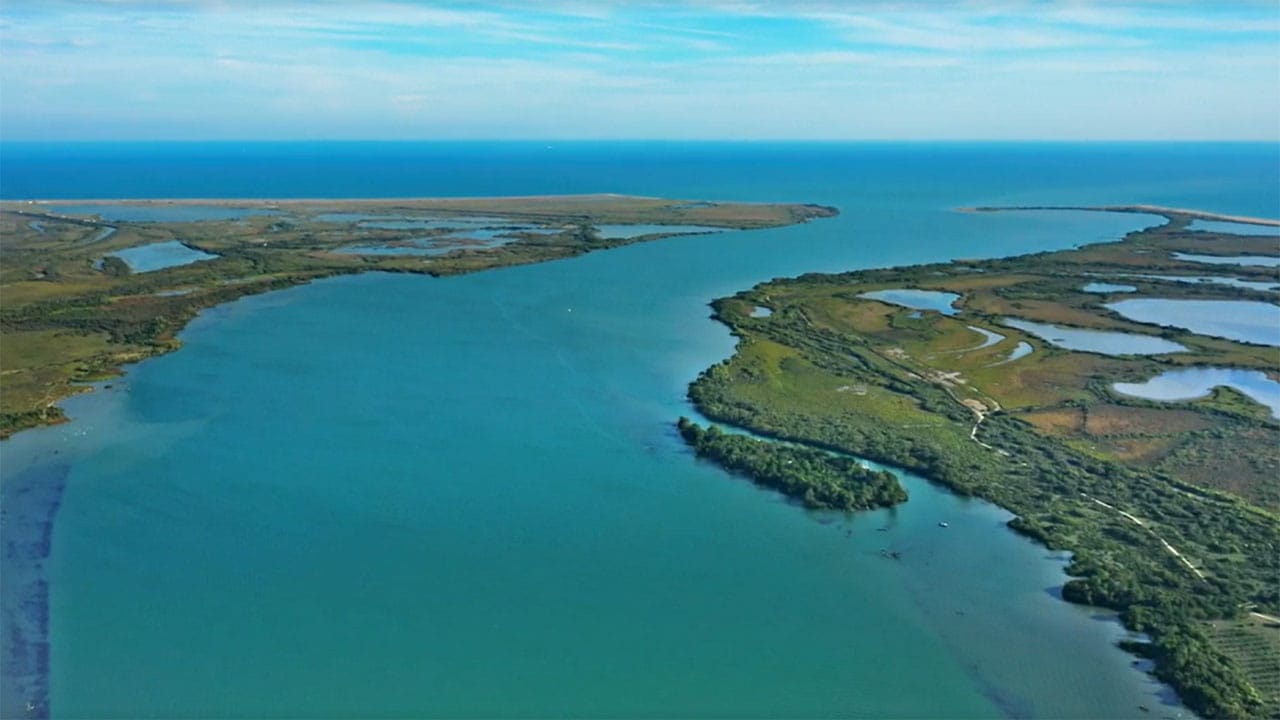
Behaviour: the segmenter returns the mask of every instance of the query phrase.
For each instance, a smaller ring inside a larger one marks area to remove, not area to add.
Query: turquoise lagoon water
[[[21,434],[5,443],[0,489],[53,488],[62,492],[47,557],[27,569],[47,574],[50,635],[49,697],[54,716],[661,716],[1130,717],[1140,703],[1169,714],[1186,712],[1112,644],[1124,633],[1106,614],[1060,601],[1063,558],[1006,530],[1007,513],[905,477],[912,500],[895,510],[844,516],[812,514],[694,459],[671,429],[690,379],[732,351],[733,338],[708,318],[707,301],[771,277],[1066,247],[1139,228],[1144,219],[1110,214],[962,214],[950,208],[967,205],[1148,202],[1275,217],[1274,169],[1266,146],[766,145],[619,144],[544,151],[536,145],[238,145],[234,163],[219,145],[6,146],[0,177],[7,196],[382,196],[623,192],[691,198],[806,201],[839,205],[842,216],[791,228],[682,237],[556,262],[444,279],[378,274],[341,278],[239,301],[205,312],[183,332],[183,350],[133,367],[109,388],[66,401],[74,423]]]

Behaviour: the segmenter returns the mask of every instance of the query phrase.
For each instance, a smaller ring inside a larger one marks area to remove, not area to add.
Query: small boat
[[[949,525],[946,521],[939,521],[938,526],[942,528],[946,528],[950,526]]]

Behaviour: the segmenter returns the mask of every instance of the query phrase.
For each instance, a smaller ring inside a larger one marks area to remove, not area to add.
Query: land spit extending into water
[[[1068,601],[1116,609],[1129,629],[1149,634],[1150,643],[1126,643],[1126,649],[1155,661],[1155,674],[1175,687],[1188,705],[1206,717],[1271,717],[1280,711],[1280,625],[1267,615],[1280,612],[1280,489],[1280,421],[1268,408],[1225,386],[1191,402],[1157,402],[1119,393],[1113,383],[1145,380],[1172,369],[1212,366],[1262,371],[1271,382],[1280,379],[1280,323],[1265,322],[1247,342],[1191,332],[1175,311],[1162,326],[1136,322],[1112,308],[1133,295],[1177,301],[1239,303],[1274,314],[1280,281],[1276,267],[1234,265],[1205,283],[1206,265],[1176,257],[1182,253],[1235,257],[1280,257],[1275,237],[1188,230],[1194,219],[1225,219],[1215,214],[1141,206],[1079,209],[1160,214],[1168,223],[1130,234],[1121,241],[989,261],[966,261],[774,280],[712,303],[716,316],[740,339],[735,356],[704,371],[690,387],[690,397],[706,418],[753,432],[727,463],[724,452],[702,454],[814,507],[831,507],[828,498],[849,496],[821,462],[809,473],[794,471],[795,444],[855,455],[919,472],[959,493],[986,498],[1017,514],[1010,528],[1074,556],[1063,595]],[[1018,328],[1050,323],[1059,334],[1108,332],[1114,344],[1090,352],[1068,349],[1054,331],[1046,338]],[[848,477],[853,486],[876,480],[875,497],[898,501],[877,475]],[[707,432],[681,418],[681,433],[702,451]],[[867,296],[888,289],[901,305]],[[1140,350],[1143,339],[1167,341],[1152,351]],[[1229,221],[1273,225],[1276,221],[1232,217]]]
[[[1232,215],[1182,208],[1173,208],[1164,206],[1144,204],[1097,206],[1065,206],[1043,205],[1008,206],[982,206],[958,208],[962,212],[998,212],[1021,211],[1054,210],[1150,214],[1185,220],[1204,220],[1270,227],[1280,227],[1280,220],[1247,216]],[[1186,226],[1187,222],[1182,222],[1182,227]]]
[[[488,198],[341,200],[96,200],[0,202],[0,298],[0,438],[26,428],[65,420],[57,401],[86,387],[80,383],[118,375],[120,366],[178,348],[176,334],[200,310],[247,295],[288,287],[327,276],[377,270],[442,276],[551,260],[682,234],[776,227],[834,215],[835,209],[813,205],[686,201],[614,195],[579,195]],[[149,254],[146,265],[130,266],[129,259]]]

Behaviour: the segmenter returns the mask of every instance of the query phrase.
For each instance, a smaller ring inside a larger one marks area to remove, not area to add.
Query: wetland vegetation
[[[231,200],[0,202],[0,301],[0,438],[25,428],[63,420],[57,401],[86,387],[80,383],[111,377],[125,364],[177,348],[177,333],[201,310],[230,300],[335,275],[372,271],[407,272],[441,276],[557,259],[687,233],[775,227],[835,214],[832,208],[795,204],[692,202],[610,195],[505,198],[293,201]],[[636,232],[617,233],[617,227],[632,227]]]
[[[676,424],[682,435],[700,457],[710,458],[730,471],[745,475],[757,483],[797,499],[810,509],[855,510],[889,507],[907,500],[907,494],[891,473],[868,469],[852,458],[840,456],[805,446],[787,445],[723,431],[715,425],[704,429],[683,416]]]
[[[1127,628],[1148,634],[1151,642],[1125,647],[1155,660],[1153,673],[1174,686],[1188,705],[1206,717],[1247,718],[1280,714],[1280,576],[1275,560],[1280,554],[1280,425],[1269,408],[1230,388],[1218,387],[1202,397],[1179,402],[1148,400],[1115,391],[1114,384],[1141,382],[1165,372],[1196,368],[1231,368],[1280,378],[1280,357],[1274,337],[1257,342],[1195,334],[1171,319],[1158,326],[1128,318],[1107,305],[1131,297],[1260,303],[1274,309],[1277,269],[1266,264],[1239,265],[1229,272],[1240,284],[1188,282],[1206,267],[1191,257],[1280,257],[1274,234],[1232,234],[1189,227],[1194,220],[1239,220],[1180,210],[1136,206],[1095,209],[1160,214],[1167,223],[1127,235],[1122,241],[988,261],[966,261],[774,280],[712,303],[714,313],[740,340],[734,356],[704,371],[690,387],[690,397],[703,416],[774,440],[779,459],[796,445],[855,455],[917,471],[961,494],[983,497],[1015,513],[1009,527],[1052,548],[1072,551],[1065,600],[1117,610]],[[1030,330],[1046,325],[1117,335],[1121,341],[1102,350],[1068,349]],[[921,310],[896,304],[887,290],[955,294],[954,306]],[[690,432],[684,421],[684,434],[702,455],[708,431]],[[798,498],[808,491],[802,483],[768,483]],[[768,456],[770,443],[751,439],[750,456]],[[735,459],[728,467],[757,476],[749,466]],[[1152,341],[1163,341],[1161,354],[1144,354]]]

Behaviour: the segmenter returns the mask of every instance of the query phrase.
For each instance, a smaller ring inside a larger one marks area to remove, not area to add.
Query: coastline
[[[1081,206],[1028,205],[998,206],[971,206],[955,208],[959,212],[978,213],[1016,211],[1072,211],[1107,212],[1163,215],[1173,223],[1180,219],[1228,222],[1269,227],[1280,227],[1280,220],[1267,218],[1224,214],[1183,208],[1175,208],[1156,205],[1136,204],[1131,205]]]

